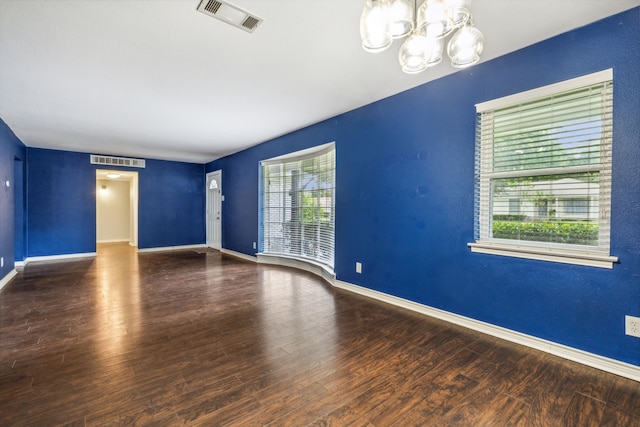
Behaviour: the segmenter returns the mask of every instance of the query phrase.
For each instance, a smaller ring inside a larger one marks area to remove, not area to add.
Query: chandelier
[[[484,35],[473,25],[469,8],[471,0],[425,0],[418,9],[416,0],[411,5],[411,0],[365,0],[360,22],[360,30],[363,50],[373,53],[382,52],[391,46],[393,39],[406,38],[400,48],[398,58],[403,72],[411,74],[418,73],[438,64],[442,61],[446,37],[452,34],[447,45],[447,53],[451,61],[451,65],[456,68],[463,68],[476,64],[479,60],[483,49]]]

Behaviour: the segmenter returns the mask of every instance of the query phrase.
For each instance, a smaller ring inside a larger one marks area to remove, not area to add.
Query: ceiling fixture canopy
[[[393,39],[406,37],[399,51],[399,61],[403,71],[410,74],[418,73],[438,64],[442,61],[445,39],[452,34],[447,46],[447,53],[451,61],[451,65],[456,68],[463,68],[476,64],[479,60],[483,49],[484,35],[473,25],[470,12],[470,0],[426,0],[417,8],[418,0],[366,0],[361,16],[360,29],[363,50],[373,53],[382,52],[391,46]]]

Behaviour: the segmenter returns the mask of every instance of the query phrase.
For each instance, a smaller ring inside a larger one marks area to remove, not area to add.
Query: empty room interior
[[[640,1],[368,0],[129,0],[0,0],[0,425],[413,426],[640,426]]]

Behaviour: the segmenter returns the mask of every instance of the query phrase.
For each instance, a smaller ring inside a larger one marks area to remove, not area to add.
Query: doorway
[[[96,174],[96,243],[105,243],[125,242],[134,247],[138,247],[138,172],[97,169]]]
[[[206,183],[206,245],[211,248],[221,250],[221,207],[222,197],[221,169],[207,174]]]

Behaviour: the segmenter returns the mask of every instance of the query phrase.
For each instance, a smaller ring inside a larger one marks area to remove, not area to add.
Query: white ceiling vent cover
[[[146,167],[144,159],[140,159],[119,157],[98,155],[90,154],[90,163],[93,164],[115,166],[135,167],[140,168],[144,168]]]
[[[252,14],[242,9],[223,0],[201,0],[197,10],[205,14],[213,17],[245,31],[252,33],[261,23],[263,19]]]

